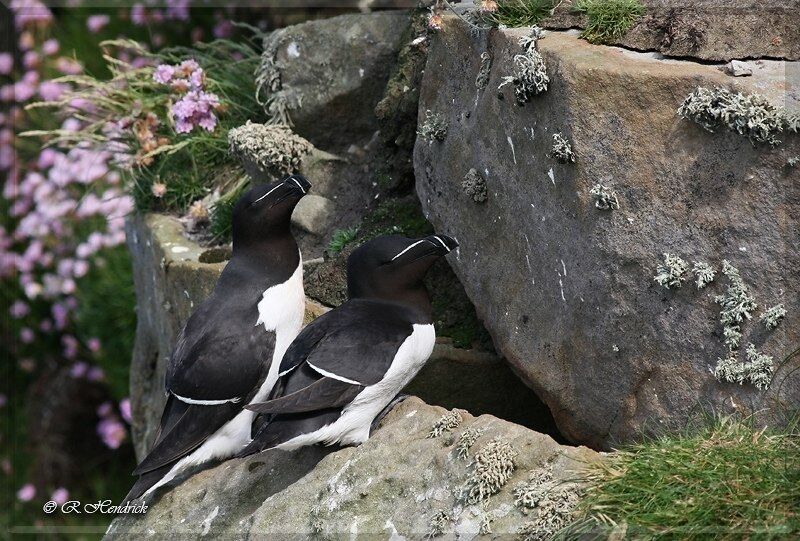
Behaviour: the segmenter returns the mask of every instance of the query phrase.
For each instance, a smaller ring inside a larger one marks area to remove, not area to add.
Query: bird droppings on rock
[[[428,438],[435,438],[440,436],[446,432],[450,432],[460,425],[463,419],[461,415],[457,410],[453,410],[444,414],[433,426],[428,435]]]
[[[705,287],[715,279],[716,273],[712,266],[704,262],[694,261],[693,263],[692,272],[696,277],[696,285],[699,290]]]
[[[427,109],[424,121],[417,132],[419,136],[431,143],[435,141],[443,142],[447,134],[447,124],[441,114],[439,114]]]
[[[518,105],[523,106],[535,96],[548,90],[550,80],[547,74],[547,69],[543,58],[537,48],[537,44],[540,34],[534,31],[530,36],[526,36],[519,39],[519,44],[523,49],[525,53],[516,55],[513,59],[514,69],[512,74],[502,78],[498,90],[509,84],[513,84],[515,97]]]
[[[577,160],[569,142],[560,132],[553,133],[553,143],[550,156],[554,158],[560,163],[564,164],[573,163]]]
[[[462,190],[477,203],[485,203],[488,197],[488,191],[486,183],[483,177],[479,174],[475,168],[471,168],[465,176],[462,182]]]
[[[782,142],[776,137],[784,131],[798,132],[797,120],[782,109],[774,105],[765,97],[759,94],[747,95],[720,87],[713,88],[697,87],[684,101],[677,111],[679,116],[693,121],[712,133],[721,127],[724,127],[746,137],[753,143],[767,143],[774,146]]]
[[[597,183],[590,190],[590,194],[595,197],[595,207],[601,210],[618,210],[620,207],[616,192],[603,184]]]
[[[688,264],[678,256],[664,252],[663,257],[663,262],[657,266],[657,273],[654,279],[658,284],[668,289],[676,288],[680,288],[682,284],[686,279],[686,275],[689,269]]]
[[[515,458],[518,454],[506,440],[499,438],[495,438],[484,446],[474,455],[473,468],[462,490],[462,498],[466,504],[474,504],[484,501],[499,491],[510,479],[515,469]]]
[[[467,460],[469,456],[469,451],[472,446],[483,433],[483,429],[467,428],[460,436],[456,444],[456,456],[460,459]]]
[[[766,310],[760,315],[759,320],[763,322],[767,330],[770,331],[777,327],[786,315],[787,311],[782,303],[771,307]]]
[[[231,129],[228,133],[228,140],[231,154],[240,159],[248,173],[258,181],[269,180],[269,177],[278,178],[297,172],[303,159],[314,148],[309,142],[292,131],[288,126],[280,124],[273,125],[259,124],[248,121],[245,125]],[[256,178],[266,174],[267,178]]]

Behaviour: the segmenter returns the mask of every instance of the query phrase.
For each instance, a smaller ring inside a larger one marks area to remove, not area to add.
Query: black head
[[[423,280],[428,270],[435,261],[456,248],[458,244],[455,239],[442,235],[433,235],[420,239],[411,239],[396,235],[379,237],[367,242],[355,250],[348,259],[348,294],[350,298],[374,298],[405,303],[430,312],[430,302]]]
[[[259,185],[251,189],[241,197],[234,208],[232,230],[234,249],[239,245],[257,244],[261,241],[276,237],[290,235],[290,222],[292,213],[299,200],[308,193],[312,185],[302,175],[292,175],[277,183]]]

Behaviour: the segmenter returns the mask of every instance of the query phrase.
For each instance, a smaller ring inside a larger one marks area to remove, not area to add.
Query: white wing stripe
[[[355,385],[362,385],[360,382],[343,377],[324,370],[319,368],[309,363],[306,364],[323,376],[328,377],[344,382]]]
[[[188,404],[199,405],[220,405],[226,403],[237,403],[242,399],[239,397],[235,397],[230,399],[214,400],[200,400],[183,397],[171,391],[170,391],[176,398],[183,402]]]

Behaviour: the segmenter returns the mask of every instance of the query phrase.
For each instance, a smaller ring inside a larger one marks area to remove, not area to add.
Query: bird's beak
[[[306,195],[312,187],[311,183],[303,176],[298,174],[287,177],[283,183],[299,191],[302,195]]]
[[[458,247],[458,242],[454,238],[444,235],[437,235],[439,234],[426,237],[426,240],[436,246],[439,251],[440,255],[445,255]]]

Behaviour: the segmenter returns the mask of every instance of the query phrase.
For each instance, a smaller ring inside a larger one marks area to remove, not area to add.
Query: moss
[[[703,262],[695,261],[693,263],[692,272],[696,277],[696,285],[698,289],[701,289],[710,283],[715,279],[716,273],[712,266]]]
[[[435,113],[428,109],[426,112],[425,120],[417,131],[417,134],[428,142],[442,141],[446,138],[448,126],[442,115]]]
[[[488,197],[488,192],[485,180],[483,178],[477,171],[475,168],[471,168],[465,176],[462,182],[462,190],[477,203],[485,203]]]
[[[668,289],[673,288],[679,288],[686,279],[686,275],[688,271],[688,265],[684,260],[677,256],[667,253],[663,254],[664,259],[663,263],[659,264],[657,268],[657,273],[654,279],[660,285]]]
[[[786,114],[784,110],[775,106],[764,97],[758,94],[747,95],[720,87],[712,88],[698,87],[687,97],[677,111],[679,116],[693,121],[712,133],[721,128],[728,129],[748,138],[753,143],[767,143],[774,146],[780,143],[776,136],[785,131],[798,132],[794,116]]]
[[[473,468],[461,493],[462,499],[468,504],[476,504],[486,500],[501,489],[510,479],[516,467],[514,461],[517,453],[507,441],[496,437],[479,450],[474,457]]]
[[[427,437],[430,438],[435,438],[441,436],[446,432],[450,432],[459,426],[463,420],[462,416],[457,410],[453,410],[444,414],[441,418],[434,423]]]
[[[779,304],[769,308],[762,313],[759,318],[765,325],[767,331],[773,330],[778,326],[785,316],[787,312],[783,304]]]
[[[558,162],[563,164],[570,163],[575,163],[576,158],[569,141],[559,132],[553,134],[553,145],[550,154],[551,157],[555,158]]]
[[[618,210],[620,207],[617,195],[611,188],[599,183],[593,186],[590,190],[590,194],[595,197],[595,207],[602,210]]]
[[[610,43],[618,40],[623,37],[645,12],[645,8],[639,0],[579,0],[575,5],[575,11],[586,14],[587,24],[581,36],[592,43]]]
[[[498,89],[508,84],[513,84],[516,103],[521,106],[530,101],[534,96],[546,91],[550,82],[544,60],[537,48],[537,42],[540,36],[538,29],[534,29],[531,35],[520,39],[519,44],[523,49],[524,53],[513,57],[514,70],[511,75],[503,77]]]

